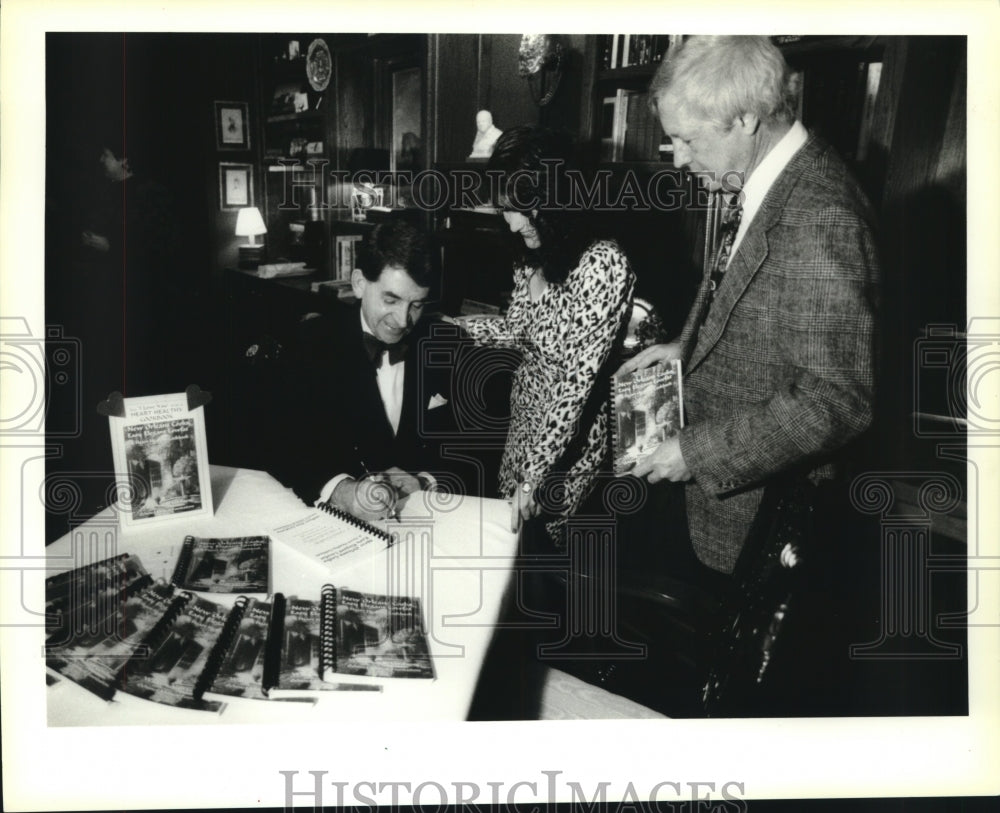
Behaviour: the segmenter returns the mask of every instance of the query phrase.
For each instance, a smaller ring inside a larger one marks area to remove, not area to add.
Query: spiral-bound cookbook
[[[671,363],[657,365],[612,378],[612,432],[614,473],[620,474],[631,470],[643,456],[652,452],[659,444],[679,431],[684,426],[681,365],[679,359]]]
[[[434,673],[419,600],[407,597],[366,594],[325,585],[318,600],[276,593],[268,602],[241,597],[228,620],[215,654],[195,693],[278,699],[338,690],[378,690],[382,678],[434,678]]]
[[[183,589],[202,592],[225,593],[269,593],[269,537],[258,536],[223,538],[203,538],[188,535],[185,539],[178,556],[171,582]]]

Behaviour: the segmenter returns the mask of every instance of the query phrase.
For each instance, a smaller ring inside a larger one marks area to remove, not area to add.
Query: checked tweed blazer
[[[831,147],[810,136],[773,184],[743,238],[709,308],[707,273],[681,335],[686,426],[679,437],[682,455],[693,477],[684,487],[693,550],[704,563],[722,572],[732,572],[769,479],[793,469],[817,481],[833,475],[833,453],[869,427],[872,418],[874,327],[879,273],[870,203]]]

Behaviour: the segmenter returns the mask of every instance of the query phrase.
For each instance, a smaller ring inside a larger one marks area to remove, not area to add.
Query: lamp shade
[[[238,236],[247,236],[251,237],[267,233],[267,230],[260,212],[257,207],[247,207],[239,210],[236,223],[235,234]]]

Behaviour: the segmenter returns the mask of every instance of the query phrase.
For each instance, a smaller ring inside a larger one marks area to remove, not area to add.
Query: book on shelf
[[[658,156],[658,148],[663,133],[658,121],[649,108],[646,93],[632,92],[626,97],[625,124],[622,140],[622,161],[655,161]]]
[[[202,592],[229,593],[270,593],[270,539],[266,536],[257,536],[222,538],[206,538],[187,535],[184,540],[173,573],[172,582],[181,589]]]
[[[602,109],[602,160],[617,162],[623,160],[625,141],[630,100],[637,92],[618,87],[614,97],[605,97]]]
[[[602,35],[599,46],[600,64],[604,70],[609,70],[660,63],[671,46],[680,42],[679,35],[614,34],[612,35]]]
[[[337,279],[349,281],[357,264],[357,257],[358,245],[362,239],[362,235],[336,235]]]
[[[612,423],[613,467],[616,474],[624,473],[632,469],[644,455],[651,453],[658,445],[683,427],[683,397],[681,367],[679,359],[671,363],[657,365],[612,378]]]
[[[662,133],[659,123],[648,106],[646,93],[640,91],[617,88],[615,96],[604,98],[602,109],[602,159],[608,161],[654,161],[658,159]]]
[[[394,544],[395,536],[383,528],[355,517],[328,504],[321,504],[315,507],[308,507],[281,518],[268,534],[274,539],[334,573],[362,561]]]
[[[212,515],[213,509],[203,407],[190,407],[187,392],[169,394],[123,399],[123,415],[109,414],[109,422],[115,471],[119,476],[117,487],[119,521],[125,529],[151,526],[165,520],[192,519]]]

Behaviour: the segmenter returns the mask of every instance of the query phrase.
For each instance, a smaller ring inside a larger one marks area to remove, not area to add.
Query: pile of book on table
[[[321,691],[342,690],[380,691],[385,678],[434,678],[419,599],[400,596],[374,595],[325,585],[318,596],[305,598],[267,592],[267,537],[204,539],[189,537],[181,550],[171,583],[153,580],[137,557],[123,554],[46,579],[46,662],[48,669],[109,700],[119,691],[168,705],[220,712],[228,696],[260,700],[318,696]],[[206,593],[262,591],[258,596],[232,595],[221,603],[194,593],[194,588]]]

